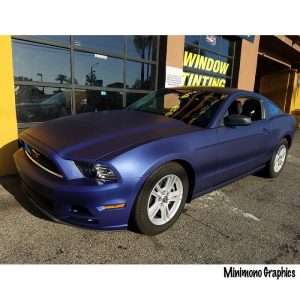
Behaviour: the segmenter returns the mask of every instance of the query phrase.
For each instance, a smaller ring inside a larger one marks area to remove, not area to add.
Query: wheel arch
[[[195,185],[195,180],[196,174],[195,176],[195,171],[191,164],[185,160],[181,159],[174,159],[176,160],[172,160],[182,166],[185,170],[187,174],[189,182],[189,191],[188,198],[186,202],[188,203],[191,202],[194,189]]]
[[[292,139],[291,135],[287,134],[283,137],[288,141],[288,147],[290,148],[291,147]]]
[[[169,163],[174,162],[178,164],[183,167],[186,172],[188,178],[189,184],[189,192],[188,196],[187,203],[191,202],[196,180],[196,174],[192,164],[185,159],[179,156],[180,155],[176,156],[171,155],[173,156],[165,157],[157,162],[149,168],[146,172],[143,177],[144,177],[143,183],[140,187],[140,190],[148,177],[151,174],[156,170],[164,165]]]
[[[174,157],[168,157],[168,159],[165,157],[158,162],[157,162],[148,169],[145,173],[143,177],[141,177],[137,193],[130,209],[130,213],[128,223],[128,227],[135,231],[136,230],[136,226],[134,223],[132,218],[134,211],[135,206],[138,198],[149,176],[158,169],[169,163],[175,163],[181,166],[185,171],[187,175],[189,184],[188,199],[187,197],[186,203],[187,203],[191,202],[194,189],[195,185],[195,172],[193,167],[191,163],[186,160],[182,158]]]

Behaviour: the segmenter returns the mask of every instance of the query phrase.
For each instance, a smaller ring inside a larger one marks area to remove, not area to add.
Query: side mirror
[[[224,125],[227,126],[246,126],[251,124],[251,118],[244,115],[234,114],[227,116],[224,119]]]

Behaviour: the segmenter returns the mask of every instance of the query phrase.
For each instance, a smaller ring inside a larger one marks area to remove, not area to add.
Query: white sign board
[[[94,57],[97,58],[105,60],[107,60],[107,56],[98,54],[94,54]]]
[[[171,87],[173,87],[182,86],[182,81],[183,69],[179,68],[166,66],[166,75],[165,86],[166,88]]]

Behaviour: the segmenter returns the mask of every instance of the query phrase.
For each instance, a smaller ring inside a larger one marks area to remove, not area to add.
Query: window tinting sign
[[[230,65],[226,62],[195,53],[190,52],[185,50],[184,57],[184,67],[188,67],[194,69],[197,71],[204,71],[208,74],[199,74],[191,72],[183,72],[183,82],[187,82],[187,86],[211,86],[224,87],[226,83],[226,78],[218,78],[221,76],[226,76],[228,70]]]

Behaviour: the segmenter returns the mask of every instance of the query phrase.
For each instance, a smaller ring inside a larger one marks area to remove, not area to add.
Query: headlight
[[[115,175],[113,171],[107,167],[103,166],[105,165],[80,162],[75,162],[76,165],[84,177],[91,178],[99,179],[103,182],[113,182],[117,180]]]

